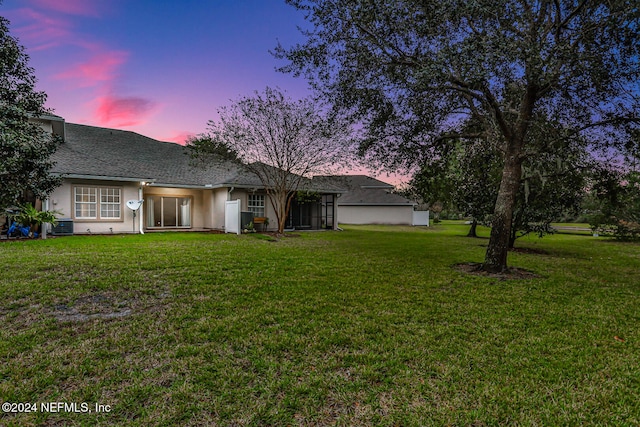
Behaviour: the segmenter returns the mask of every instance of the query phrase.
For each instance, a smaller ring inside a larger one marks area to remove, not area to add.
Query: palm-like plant
[[[14,221],[25,227],[30,227],[30,236],[42,223],[51,223],[54,227],[57,223],[57,215],[62,214],[57,211],[38,211],[34,206],[29,203],[19,206],[19,213],[13,215]]]

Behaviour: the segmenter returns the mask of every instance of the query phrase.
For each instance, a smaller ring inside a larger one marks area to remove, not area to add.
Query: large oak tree
[[[577,216],[587,189],[595,183],[598,178],[597,170],[599,162],[589,150],[587,142],[575,135],[570,135],[556,123],[549,122],[545,127],[537,128],[531,134],[533,144],[542,145],[536,149],[540,154],[536,156],[528,156],[523,162],[519,189],[512,218],[509,248],[513,248],[517,238],[533,233],[541,236],[555,232],[551,224],[566,216]],[[436,158],[427,160],[409,183],[409,190],[424,200],[442,202],[451,208],[473,218],[472,226],[468,235],[475,238],[476,219],[489,225],[500,185],[503,164],[501,154],[490,141],[466,139],[453,143]]]
[[[426,156],[436,156],[450,141],[481,137],[494,142],[503,162],[500,185],[494,209],[492,232],[483,267],[489,271],[505,271],[514,208],[522,176],[522,164],[528,157],[544,155],[544,145],[534,143],[535,132],[551,119],[557,121],[570,134],[577,134],[595,146],[622,146],[638,128],[638,89],[640,46],[640,10],[636,1],[624,0],[592,1],[586,0],[392,0],[287,0],[291,4],[305,13],[311,27],[304,30],[305,42],[290,48],[278,46],[274,55],[289,62],[280,70],[307,77],[314,88],[341,112],[362,125],[366,135],[361,144],[362,151],[394,169],[411,167]],[[480,126],[470,134],[465,125],[471,119]]]

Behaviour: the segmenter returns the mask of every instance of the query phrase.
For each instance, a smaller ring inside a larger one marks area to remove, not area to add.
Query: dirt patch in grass
[[[261,233],[258,233],[250,234],[251,237],[256,239],[258,240],[262,240],[272,242],[277,242],[282,235],[278,235],[277,233],[265,232]]]
[[[261,235],[270,236],[277,239],[283,238],[296,237],[301,237],[301,235],[296,233],[288,232],[286,232],[282,234],[275,232],[259,232],[261,233],[256,233]]]
[[[531,271],[516,267],[510,267],[506,272],[494,273],[488,272],[482,269],[482,263],[461,263],[459,264],[455,264],[451,267],[455,270],[474,275],[479,276],[499,279],[500,280],[516,280],[541,278],[541,276]]]
[[[127,298],[120,298],[116,295],[109,293],[99,293],[81,296],[70,302],[64,302],[56,304],[48,310],[48,314],[56,318],[56,320],[63,322],[83,322],[96,319],[115,319],[129,316],[136,312],[144,311],[154,307],[159,301],[168,297],[168,291],[155,296],[134,296]]]
[[[132,312],[133,300],[121,299],[107,293],[95,293],[97,294],[84,295],[72,301],[59,303],[50,308],[49,314],[56,318],[56,320],[63,322],[81,322],[96,319],[109,319],[129,316]]]
[[[252,238],[253,237],[263,240],[272,241],[278,241],[284,238],[293,238],[300,237],[302,235],[289,232],[285,232],[284,234],[280,234],[276,232],[259,232],[252,234]]]

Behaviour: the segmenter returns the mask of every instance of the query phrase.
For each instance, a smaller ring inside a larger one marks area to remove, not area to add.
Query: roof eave
[[[263,184],[257,185],[244,184],[226,183],[222,184],[218,184],[215,186],[216,188],[225,187],[233,187],[236,189],[256,189],[265,190],[266,188]],[[311,191],[319,193],[332,194],[340,194],[346,191],[344,190],[338,190],[332,189],[334,190],[324,189],[308,189],[303,187],[298,189],[298,191]]]
[[[155,187],[174,188],[197,189],[211,189],[218,188],[221,187],[217,185],[203,184],[205,185],[199,184],[190,184],[168,183],[156,182],[154,181],[147,186],[150,187]]]
[[[147,177],[133,177],[111,176],[107,176],[87,174],[73,174],[56,172],[52,172],[52,175],[67,179],[76,179],[99,180],[112,181],[135,182],[152,182],[155,180]]]

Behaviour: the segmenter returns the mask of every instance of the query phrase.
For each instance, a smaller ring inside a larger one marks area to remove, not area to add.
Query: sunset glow
[[[38,88],[48,94],[47,106],[70,122],[128,129],[159,139],[181,143],[189,136],[203,132],[209,119],[215,119],[217,109],[231,100],[269,85],[276,85],[290,92],[291,96],[303,96],[307,94],[305,81],[275,72],[274,68],[278,65],[269,52],[279,41],[294,44],[299,36],[296,26],[302,23],[302,17],[281,1],[217,2],[198,3],[138,1],[134,4],[123,0],[106,2],[95,0],[5,0],[0,7],[1,13],[11,21],[11,30],[26,48],[39,81]]]
[[[151,115],[155,106],[155,102],[144,98],[104,96],[96,99],[97,106],[95,109],[95,114],[96,124],[99,126],[117,128],[126,128],[136,126],[142,124],[149,115]]]
[[[303,16],[280,0],[262,0],[199,2],[171,2],[111,0],[4,0],[0,6],[0,13],[11,21],[11,31],[25,47],[38,80],[38,88],[48,94],[47,106],[68,122],[131,130],[156,139],[183,144],[187,138],[204,132],[208,121],[217,118],[217,110],[242,96],[264,90],[266,86],[279,87],[294,99],[310,95],[306,80],[277,72],[275,68],[282,65],[270,53],[280,41],[286,47],[303,41],[298,28],[306,25]]]
[[[94,86],[103,82],[110,82],[114,80],[119,66],[127,60],[128,53],[121,51],[113,51],[109,52],[100,52],[89,58],[85,62],[76,64],[70,68],[52,77],[59,79],[71,79],[77,87]]]

